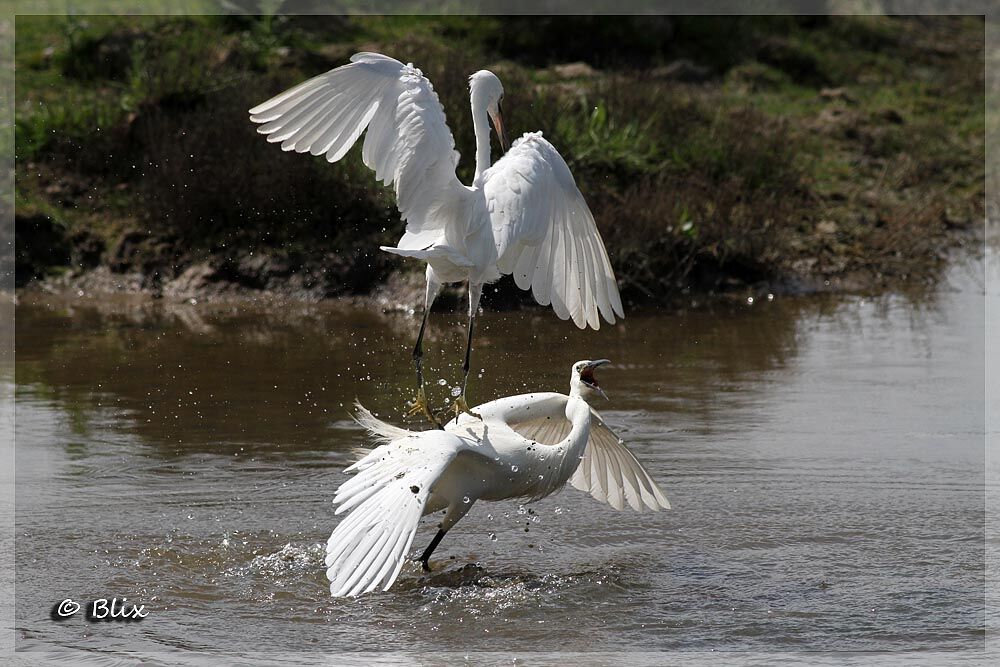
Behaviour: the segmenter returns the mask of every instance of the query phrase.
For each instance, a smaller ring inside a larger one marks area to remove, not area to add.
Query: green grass
[[[245,109],[286,87],[339,64],[359,48],[378,49],[421,67],[437,88],[462,158],[458,175],[470,180],[474,147],[465,86],[469,72],[493,67],[505,81],[507,122],[512,136],[541,129],[566,157],[607,238],[627,299],[665,299],[680,291],[788,280],[800,259],[817,259],[815,280],[858,269],[883,274],[880,256],[892,247],[931,273],[927,242],[948,243],[940,211],[957,211],[971,220],[981,213],[983,190],[982,22],[974,17],[560,17],[268,16],[18,17],[16,28],[16,149],[18,211],[45,211],[70,238],[101,238],[107,258],[131,228],[150,236],[150,247],[178,249],[168,277],[199,257],[237,258],[255,248],[283,258],[295,269],[320,271],[352,292],[369,290],[395,265],[372,249],[402,231],[391,192],[377,187],[355,152],[336,166],[305,156],[284,154],[259,139],[246,119]],[[708,81],[689,83],[658,79],[655,68],[683,57],[707,68]],[[598,69],[597,76],[564,80],[548,66],[583,58]],[[838,230],[833,241],[814,231],[820,221],[834,221]]]

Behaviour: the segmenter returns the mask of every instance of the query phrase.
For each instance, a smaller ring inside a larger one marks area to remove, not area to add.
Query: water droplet
[[[754,297],[750,296],[751,297],[747,297],[747,303],[748,305],[752,305],[754,302]]]
[[[489,536],[490,540],[493,541],[497,541],[497,537],[495,533],[490,533]]]
[[[438,380],[437,383],[439,386],[444,386],[448,383],[447,382],[444,378],[442,378]]]
[[[489,521],[493,521],[494,519],[493,515],[488,513],[487,518]]]
[[[523,505],[520,505],[517,512],[518,515],[523,515],[527,513],[527,511]]]
[[[464,496],[463,499],[463,503],[467,504],[471,501],[470,500],[469,496]]]
[[[518,472],[518,466],[514,465],[511,465],[511,471],[515,473]]]
[[[769,302],[774,300],[774,295],[771,293],[770,293],[768,294],[767,295],[767,299]]]
[[[452,388],[450,392],[452,397],[456,398],[461,395],[461,388],[456,386]]]

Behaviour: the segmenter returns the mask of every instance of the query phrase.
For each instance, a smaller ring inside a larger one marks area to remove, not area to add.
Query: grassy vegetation
[[[975,17],[367,17],[43,17],[19,16],[16,25],[16,156],[18,283],[61,270],[78,272],[103,264],[120,273],[139,272],[145,286],[155,291],[199,261],[209,264],[209,280],[273,289],[289,284],[313,296],[368,292],[400,264],[375,249],[402,232],[390,191],[377,187],[355,151],[335,167],[317,158],[282,153],[257,137],[245,110],[297,81],[342,64],[356,50],[378,50],[417,64],[436,85],[462,157],[459,176],[470,181],[474,148],[465,79],[474,70],[489,66],[504,79],[509,134],[541,129],[565,156],[603,231],[627,301],[661,301],[692,291],[835,287],[870,290],[905,279],[932,279],[943,254],[983,212],[983,22]],[[581,60],[591,67],[560,68]]]

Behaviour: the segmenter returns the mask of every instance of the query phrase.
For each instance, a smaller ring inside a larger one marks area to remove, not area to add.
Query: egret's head
[[[571,379],[571,395],[579,396],[585,399],[591,398],[594,394],[598,394],[606,399],[608,398],[604,391],[599,385],[594,373],[596,368],[611,363],[608,359],[601,359],[592,361],[588,360],[579,361],[574,364],[572,368]]]
[[[481,70],[470,76],[470,97],[474,108],[485,107],[500,141],[502,148],[506,151],[508,145],[502,118],[501,104],[504,93],[502,85],[498,77],[488,70]]]

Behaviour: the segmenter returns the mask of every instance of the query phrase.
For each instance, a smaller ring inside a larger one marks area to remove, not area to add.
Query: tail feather
[[[381,250],[404,257],[421,260],[429,262],[433,260],[446,260],[458,267],[467,268],[474,268],[474,263],[465,256],[445,245],[437,244],[429,248],[423,249],[411,249],[388,246],[380,246]]]
[[[414,432],[398,427],[392,425],[377,418],[366,408],[359,401],[355,401],[355,406],[358,412],[354,416],[355,421],[371,435],[377,442],[384,443],[388,443],[398,439],[414,435]]]

